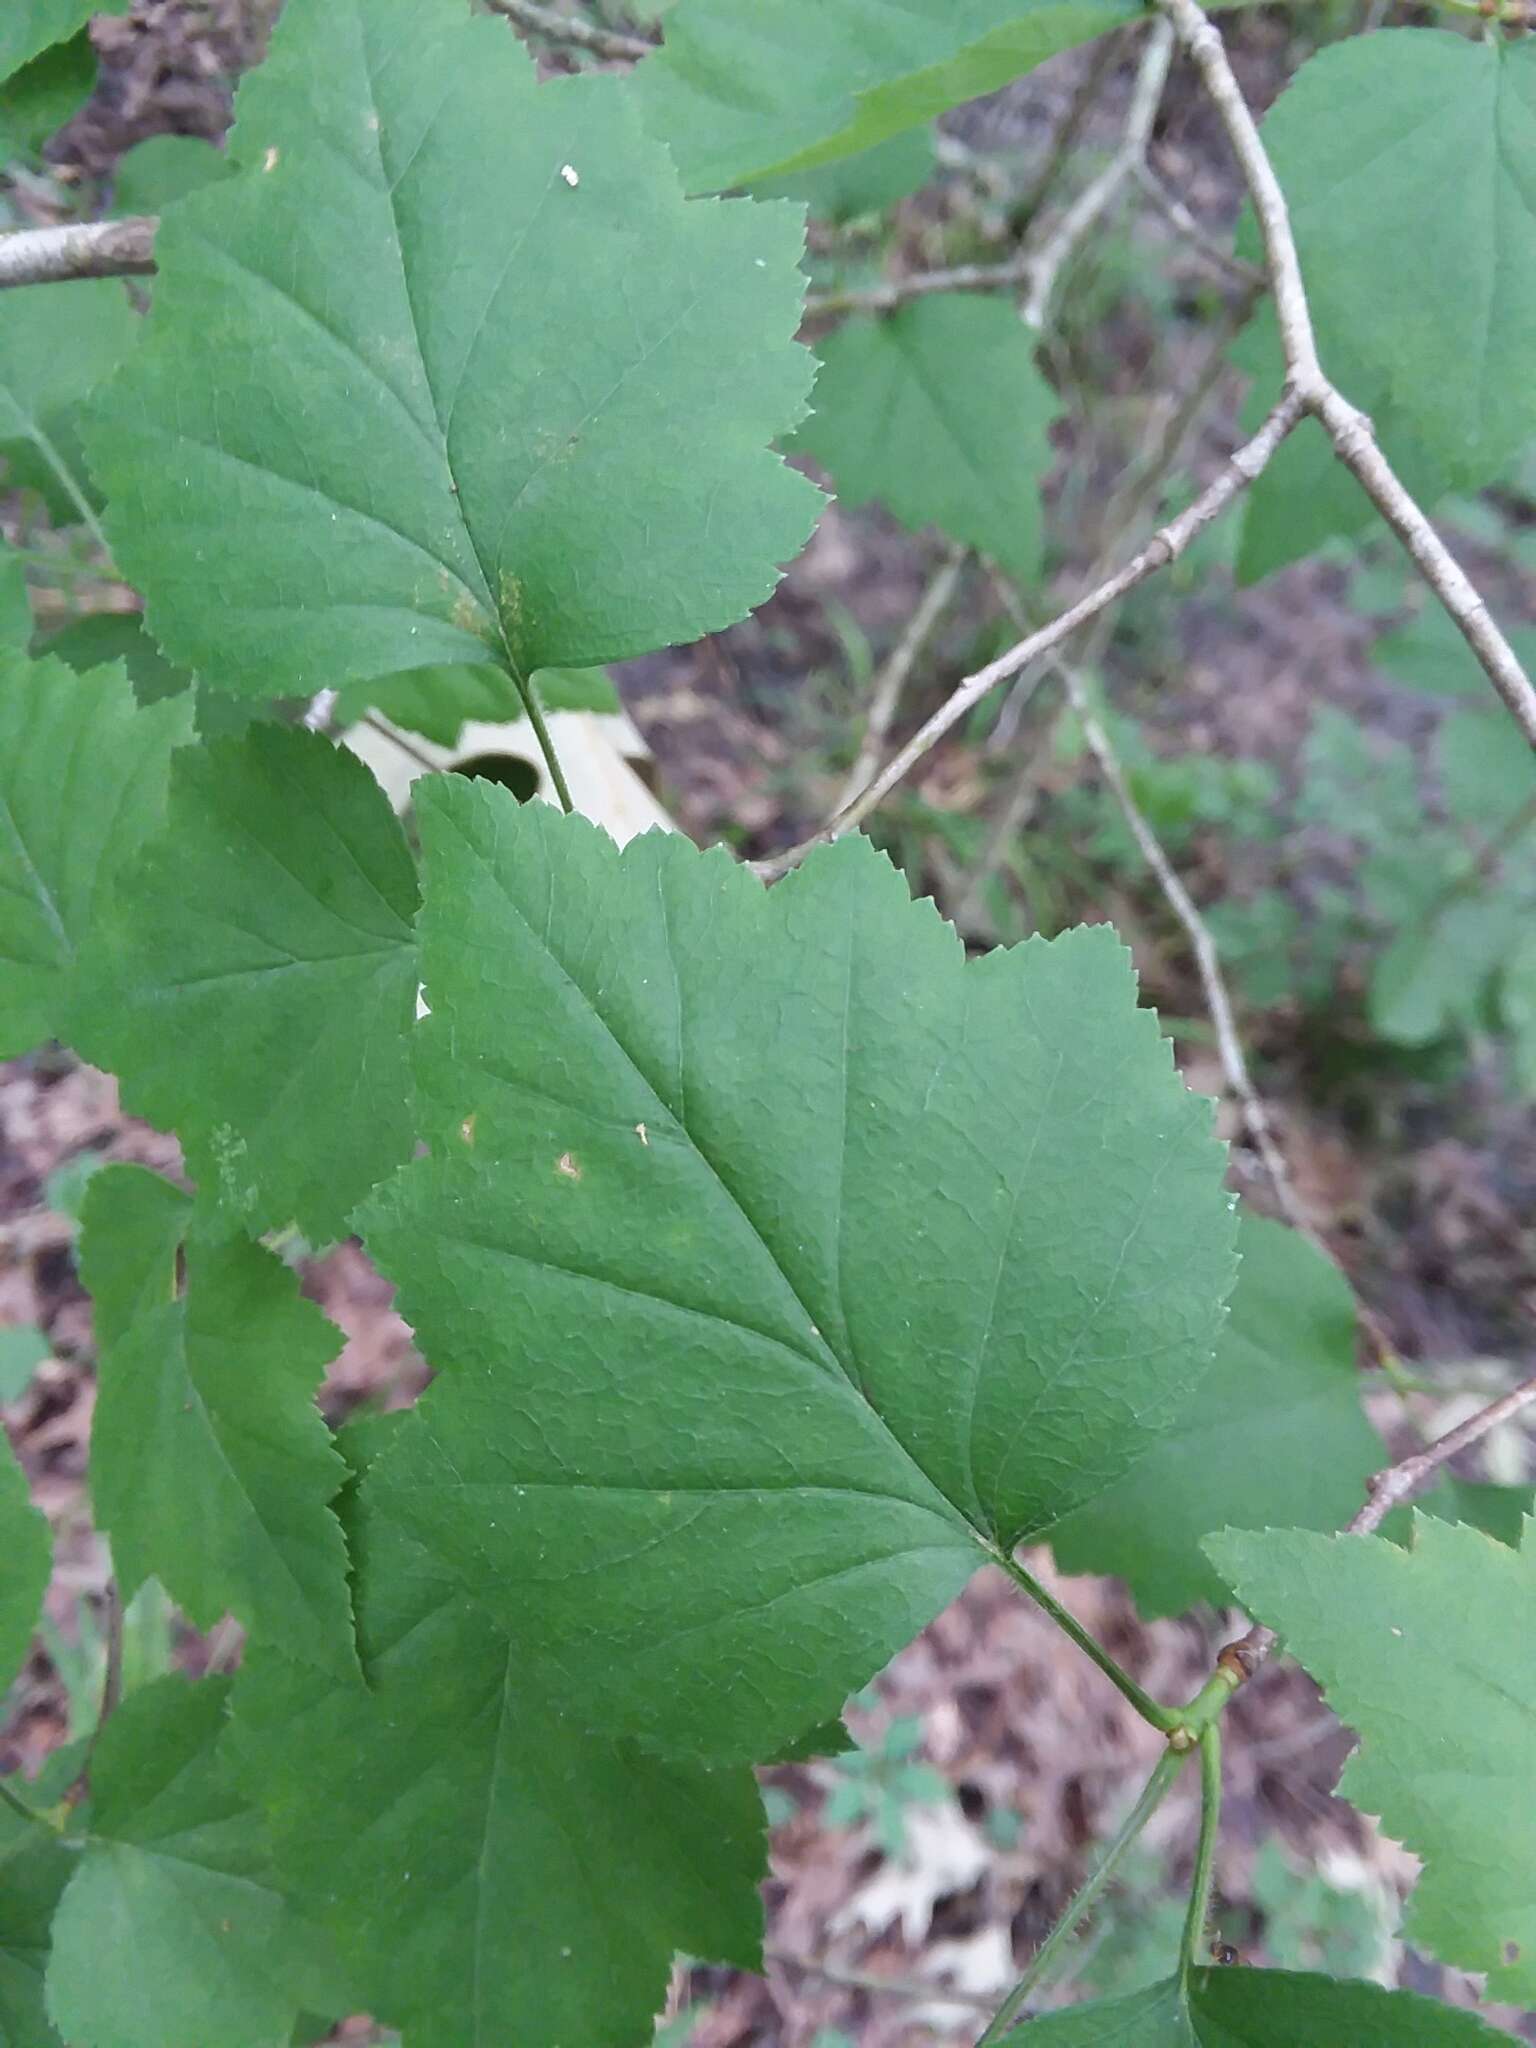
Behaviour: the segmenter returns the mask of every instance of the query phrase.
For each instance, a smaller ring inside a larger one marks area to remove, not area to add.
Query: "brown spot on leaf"
[[[647,1127],[644,1122],[639,1122],[634,1128],[643,1146],[649,1147],[649,1141]]]
[[[1503,1957],[1506,1965],[1513,1966],[1520,1958],[1521,1952],[1520,1945],[1511,1939],[1503,1943]]]
[[[270,173],[276,166],[280,159],[280,150],[275,146],[271,146],[266,151],[263,158],[262,169],[264,173]]]
[[[472,1112],[460,1123],[460,1135],[463,1142],[468,1146],[473,1147],[475,1141],[476,1113]]]
[[[561,1176],[578,1181],[582,1178],[582,1171],[571,1152],[561,1154],[556,1163],[556,1170]]]

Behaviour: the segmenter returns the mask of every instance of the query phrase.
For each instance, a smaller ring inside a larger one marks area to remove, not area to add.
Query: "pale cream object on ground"
[[[653,795],[633,765],[650,759],[645,742],[627,715],[568,711],[547,713],[547,726],[576,810],[605,829],[621,845],[649,828],[678,829]],[[400,816],[410,808],[414,781],[429,770],[454,770],[471,763],[506,760],[524,763],[538,776],[536,793],[543,801],[557,801],[532,728],[526,719],[503,723],[466,723],[454,748],[442,747],[418,735],[401,733],[380,717],[376,723],[353,725],[343,741],[371,770]]]

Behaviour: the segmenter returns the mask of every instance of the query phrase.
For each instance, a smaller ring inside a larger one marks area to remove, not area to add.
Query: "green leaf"
[[[1529,1523],[1519,1552],[1474,1529],[1419,1516],[1409,1551],[1378,1538],[1324,1537],[1298,1531],[1224,1532],[1208,1540],[1207,1550],[1251,1612],[1279,1632],[1322,1686],[1333,1709],[1360,1733],[1362,1744],[1340,1780],[1340,1791],[1422,1858],[1426,1869],[1406,1914],[1405,1936],[1449,1964],[1488,1974],[1488,1996],[1521,2005],[1536,2002],[1536,1826],[1529,1792],[1536,1770],[1536,1546]]]
[[[1529,745],[1496,703],[1485,708],[1463,710],[1446,719],[1435,739],[1447,807],[1453,819],[1484,837],[1490,836],[1536,795],[1536,763]]]
[[[42,147],[82,106],[94,88],[98,72],[97,55],[87,32],[82,31],[67,40],[51,46],[0,83],[0,162],[37,157]]]
[[[960,1589],[976,1566],[1103,1489],[1164,1431],[1206,1370],[1232,1272],[1232,1220],[1206,1103],[1186,1092],[1113,934],[1096,928],[967,964],[954,933],[863,840],[819,853],[769,894],[732,860],[657,834],[619,850],[597,829],[476,782],[439,777],[417,802],[429,885],[421,1085],[442,1143],[370,1204],[364,1229],[430,1355],[449,1365],[364,1485],[376,1504],[451,1566],[594,1722],[713,1756],[773,1755],[840,1703]]]
[[[99,382],[124,361],[139,331],[139,323],[120,282],[101,280],[35,286],[13,293],[0,326],[0,453],[9,487],[37,490],[55,521],[66,524],[90,520],[97,500],[79,451],[79,423],[86,401]]]
[[[190,713],[176,702],[141,710],[120,667],[104,669],[84,679],[53,659],[34,663],[0,652],[0,1056],[21,1053],[66,1030],[66,1016],[81,968],[81,949],[89,949],[101,921],[106,884],[147,838],[163,815],[171,752],[190,735]]]
[[[279,1867],[299,1900],[328,1929],[357,1978],[360,2001],[425,2048],[508,2042],[634,2048],[663,2002],[673,1951],[760,1969],[765,1822],[752,1773],[666,1763],[628,1744],[587,1736],[543,1697],[519,1649],[400,1530],[367,1524],[352,1530],[369,1689],[340,1691],[273,1651],[250,1657],[236,1687],[232,1733],[238,1770],[269,1811]]]
[[[82,675],[111,663],[121,662],[140,705],[154,704],[194,687],[191,673],[168,661],[144,629],[141,617],[137,613],[101,612],[78,617],[38,646],[36,653],[54,657]]]
[[[8,1806],[0,1803],[0,2041],[8,2048],[61,2048],[59,2037],[46,2017],[44,1979],[50,1952],[52,1923],[61,1896],[78,1863],[78,1854],[51,1830],[28,1821]],[[53,1752],[39,1777],[28,1782],[13,1776],[9,1781],[18,1796],[38,1811],[60,1802],[85,1762],[79,1746]]]
[[[1420,1512],[1448,1522],[1465,1523],[1516,1549],[1520,1548],[1526,1519],[1536,1513],[1536,1488],[1467,1481],[1447,1473],[1431,1491],[1419,1497],[1414,1506]],[[1405,1539],[1411,1536],[1412,1511],[1402,1511],[1405,1525]]]
[[[1415,27],[1334,43],[1303,65],[1264,123],[1264,139],[1287,197],[1324,366],[1350,399],[1370,415],[1384,450],[1420,503],[1489,483],[1506,472],[1510,451],[1536,432],[1536,398],[1526,371],[1526,338],[1536,315],[1536,47]],[[1245,509],[1239,573],[1247,581],[1310,551],[1331,535],[1356,532],[1376,515],[1313,423],[1304,423],[1261,478]],[[1272,312],[1265,309],[1238,354],[1259,379],[1252,405],[1266,410],[1280,388]],[[1258,245],[1251,220],[1238,242],[1251,255]]]
[[[769,19],[758,0],[685,0],[667,19],[665,47],[632,74],[650,131],[669,143],[689,192],[715,191],[855,155],[966,100],[995,90],[1056,54],[1135,18],[1137,10],[1119,0],[920,0],[898,7],[830,7],[821,0],[782,0]]]
[[[1036,2019],[1028,2031],[1040,2048],[1302,2048],[1441,2048],[1492,2048],[1506,2038],[1471,2012],[1451,2009],[1430,1999],[1364,1982],[1344,1982],[1321,1975],[1265,1969],[1226,1968],[1196,1971],[1187,2002],[1171,1979],[1123,1998],[1095,2002]]]
[[[189,135],[160,134],[138,143],[119,159],[114,172],[113,211],[117,216],[158,215],[188,194],[231,176],[229,157],[203,138]]]
[[[234,1784],[218,1753],[229,1684],[216,1679],[193,1685],[171,1676],[126,1698],[102,1731],[91,1761],[92,1808],[89,1839],[55,1917],[46,1996],[52,2021],[75,2048],[273,2048],[287,2038],[301,2000],[295,1982],[299,1945],[285,1901],[272,1880],[262,1820]]]
[[[1455,900],[1428,923],[1403,929],[1380,955],[1372,971],[1368,1007],[1372,1028],[1387,1042],[1409,1046],[1427,1045],[1454,1032],[1475,1030],[1484,1018],[1491,978],[1519,939],[1527,921],[1519,902],[1506,895]]]
[[[85,1056],[117,1073],[134,1113],[178,1132],[206,1200],[252,1231],[298,1222],[314,1243],[337,1237],[357,1199],[408,1153],[414,1132],[408,1042],[416,1008],[415,874],[402,832],[378,786],[358,760],[315,735],[261,723],[242,738],[182,751],[174,764],[166,825],[120,879],[88,959],[70,1037]]]
[[[1303,66],[1265,123],[1264,136],[1288,201],[1325,364],[1335,335],[1346,335],[1364,366],[1384,378],[1387,404],[1433,455],[1492,480],[1536,429],[1536,396],[1530,389],[1525,341],[1536,317],[1536,46],[1417,27],[1336,43]]]
[[[31,637],[33,628],[32,615],[24,564],[20,556],[0,542],[0,651],[24,651]]]
[[[1150,1619],[1181,1612],[1199,1600],[1226,1605],[1230,1592],[1199,1549],[1203,1536],[1238,1519],[1330,1530],[1346,1522],[1365,1497],[1365,1479],[1385,1462],[1382,1443],[1361,1411],[1353,1296],[1337,1268],[1302,1237],[1278,1224],[1249,1215],[1243,1218],[1238,1241],[1242,1263],[1215,1365],[1170,1433],[1117,1485],[1070,1517],[1048,1536],[1062,1571],[1112,1573],[1128,1582],[1141,1612]]]
[[[52,1549],[49,1527],[42,1514],[31,1506],[27,1481],[4,1432],[0,1428],[0,1556],[5,1560],[0,1576],[0,1695],[8,1686],[25,1660],[50,1576]]]
[[[91,455],[113,501],[109,523],[123,568],[150,593],[149,627],[171,654],[215,684],[246,695],[298,694],[415,667],[492,661],[519,671],[594,665],[723,627],[767,596],[813,521],[816,493],[766,446],[803,413],[811,359],[793,343],[802,290],[798,215],[790,208],[684,204],[664,150],[644,137],[622,81],[601,75],[538,86],[531,62],[501,22],[469,19],[459,0],[291,0],[264,65],[243,89],[234,149],[247,174],[183,200],[161,226],[155,304],[144,345],[96,410]]]
[[[1430,694],[1468,696],[1483,699],[1491,698],[1490,682],[1453,619],[1437,601],[1427,600],[1411,619],[1380,637],[1372,648],[1372,660],[1396,681]],[[1528,631],[1514,633],[1510,642],[1524,665],[1536,664],[1536,632]]]
[[[150,1576],[158,1577],[200,1628],[233,1611],[258,1640],[273,1641],[344,1681],[356,1676],[345,1544],[330,1505],[346,1476],[313,1397],[325,1367],[340,1349],[340,1333],[298,1293],[297,1280],[279,1258],[244,1240],[186,1242],[184,1287],[178,1284],[178,1257],[189,1216],[186,1198],[144,1169],[119,1165],[102,1171],[87,1196],[81,1272],[99,1307],[99,1386],[91,1455],[91,1490],[98,1524],[110,1533],[119,1587],[126,1599]]]
[[[75,35],[96,14],[120,14],[126,11],[130,0],[8,0],[5,14],[0,23],[0,79],[4,79],[49,47]]]
[[[841,157],[814,170],[797,172],[784,177],[752,180],[752,196],[759,200],[782,198],[806,205],[812,217],[840,224],[891,208],[929,180],[937,168],[932,130],[920,127],[904,131],[855,156]]]
[[[1031,338],[1011,304],[979,297],[933,296],[880,319],[849,319],[823,342],[813,415],[798,432],[794,444],[829,470],[841,501],[854,506],[878,499],[904,524],[917,532],[930,525],[994,557],[1010,576],[1025,582],[1038,573],[1041,517],[1040,482],[1050,461],[1049,427],[1058,409],[1053,392],[1035,367]]]
[[[38,1367],[52,1355],[50,1343],[40,1328],[34,1323],[0,1328],[0,1405],[15,1401],[25,1391]]]
[[[394,723],[445,747],[453,747],[467,722],[513,723],[525,714],[521,696],[510,676],[503,670],[483,664],[416,669],[348,685],[337,697],[336,724],[343,729],[372,708]],[[534,677],[534,686],[547,709],[617,711],[620,700],[605,670],[544,669]]]

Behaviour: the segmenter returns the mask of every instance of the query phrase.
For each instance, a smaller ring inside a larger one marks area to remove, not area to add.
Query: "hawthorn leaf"
[[[499,21],[470,18],[459,0],[290,0],[265,63],[244,86],[233,151],[245,174],[182,199],[160,228],[156,298],[144,344],[96,408],[90,443],[121,565],[149,593],[149,627],[170,654],[216,685],[244,695],[299,694],[410,668],[492,662],[524,677],[545,666],[584,667],[684,640],[734,621],[767,596],[811,527],[818,497],[767,445],[803,414],[812,361],[794,341],[803,290],[797,209],[684,202],[664,150],[644,136],[622,81],[598,75],[538,85],[532,61]]]
[[[1352,401],[1370,416],[1384,451],[1418,502],[1432,505],[1449,491],[1480,488],[1506,473],[1510,451],[1536,434],[1536,398],[1525,375],[1525,342],[1536,313],[1536,47],[1417,28],[1336,43],[1304,64],[1264,121],[1263,137],[1286,195],[1324,366]],[[1313,422],[1302,422],[1246,499],[1238,567],[1247,582],[1312,551],[1330,536],[1357,533],[1378,515]],[[1257,379],[1244,425],[1254,425],[1280,389],[1281,364],[1273,314],[1266,306],[1237,346],[1237,358]],[[1238,237],[1244,254],[1258,253],[1257,232],[1250,215]]]
[[[133,1112],[178,1133],[204,1197],[226,1221],[257,1232],[297,1221],[314,1243],[336,1238],[360,1196],[408,1154],[414,1132],[408,1042],[416,1011],[415,872],[402,830],[365,766],[320,736],[260,722],[242,737],[185,750],[174,761],[165,824],[121,877],[98,924],[71,1022],[71,1040],[86,1057],[118,1074]]]
[[[295,1897],[327,1930],[354,1975],[361,2003],[403,2029],[417,2048],[484,2048],[501,2042],[635,2048],[663,2003],[674,1950],[751,1969],[761,1968],[761,1881],[766,1875],[766,1828],[752,1773],[662,1761],[629,1744],[585,1735],[542,1695],[517,1646],[404,1533],[365,1520],[351,1524],[369,1688],[340,1691],[271,1648],[249,1657],[236,1686],[231,1734],[234,1767],[268,1812],[278,1867]]]
[[[1381,1533],[1411,1544],[1415,1511],[1449,1522],[1465,1523],[1516,1549],[1521,1546],[1526,1519],[1536,1514],[1536,1488],[1464,1480],[1454,1474],[1445,1474],[1433,1489],[1417,1497],[1412,1508],[1395,1509],[1383,1522]]]
[[[1461,710],[1446,718],[1435,738],[1446,806],[1453,820],[1486,839],[1493,837],[1536,798],[1536,764],[1529,745],[1490,697],[1488,704]],[[1536,636],[1531,636],[1530,653],[1517,649],[1522,659],[1536,657]]]
[[[109,881],[162,820],[172,751],[190,736],[190,711],[176,702],[140,709],[120,665],[82,677],[54,658],[34,662],[0,650],[0,1057],[23,1053],[51,1037],[62,1036],[82,968],[82,954],[95,940]]]
[[[1453,618],[1429,595],[1410,619],[1379,637],[1371,651],[1371,660],[1394,680],[1431,695],[1468,696],[1483,702],[1489,695],[1488,678]],[[1536,631],[1527,630],[1513,632],[1510,642],[1522,664],[1536,665]]]
[[[1309,1973],[1232,1967],[1195,1971],[1187,1994],[1171,1979],[1123,1997],[1093,2002],[1034,2019],[1028,2033],[1040,2048],[1299,2048],[1463,2048],[1492,2048],[1506,2038],[1476,2015],[1411,1993]]]
[[[769,16],[756,0],[686,0],[667,16],[665,46],[631,75],[649,130],[669,143],[685,187],[692,193],[715,191],[817,166],[862,152],[961,103],[999,88],[1055,55],[1137,17],[1125,0],[917,0],[914,5],[830,7],[822,0],[782,0]]]
[[[1536,1773],[1536,1544],[1529,1521],[1518,1551],[1467,1525],[1419,1515],[1409,1550],[1377,1537],[1323,1536],[1294,1530],[1224,1531],[1206,1541],[1212,1560],[1251,1612],[1278,1632],[1321,1685],[1334,1711],[1360,1733],[1361,1745],[1342,1776],[1339,1791],[1422,1858],[1425,1869],[1404,1921],[1406,1937],[1450,1965],[1488,1973],[1488,1996],[1521,2006],[1536,2002],[1536,1821],[1529,1790]]]
[[[184,1196],[141,1168],[116,1165],[98,1174],[87,1196],[81,1272],[99,1304],[102,1342],[90,1469],[96,1520],[110,1535],[117,1578],[125,1600],[153,1575],[203,1629],[233,1611],[257,1640],[275,1640],[334,1679],[356,1680],[347,1554],[331,1503],[347,1476],[313,1398],[325,1367],[340,1348],[340,1333],[298,1293],[297,1279],[277,1257],[245,1240],[180,1239],[190,1215]],[[178,1253],[185,1259],[185,1286],[178,1290]]]
[[[6,12],[0,22],[0,81],[50,47],[74,36],[97,14],[119,14],[126,12],[131,0],[7,0]]]
[[[936,154],[933,132],[926,127],[908,129],[855,156],[838,158],[815,169],[751,182],[751,195],[758,200],[785,198],[806,205],[812,218],[841,224],[889,209],[927,182],[936,172]]]
[[[226,154],[200,135],[157,134],[135,144],[121,156],[114,169],[112,210],[115,216],[157,215],[189,193],[231,176],[232,167]]]
[[[285,1900],[272,1879],[262,1818],[235,1784],[217,1749],[225,1723],[228,1681],[167,1677],[127,1697],[102,1729],[91,1760],[92,1805],[88,1838],[55,1916],[46,1990],[49,2017],[74,2048],[269,2048],[287,2039],[300,2004],[299,1963],[306,1958]]]
[[[51,656],[82,675],[115,662],[121,662],[140,704],[148,705],[191,689],[194,681],[190,673],[169,662],[144,630],[141,617],[137,613],[103,612],[79,616],[35,647],[36,654]]]
[[[1149,1619],[1180,1613],[1200,1600],[1227,1605],[1231,1593],[1199,1548],[1204,1535],[1240,1519],[1331,1531],[1346,1522],[1365,1497],[1365,1480],[1386,1461],[1383,1444],[1361,1410],[1353,1295],[1336,1267],[1300,1235],[1268,1220],[1245,1214],[1237,1238],[1242,1262],[1215,1364],[1174,1427],[1119,1483],[1062,1522],[1048,1537],[1062,1571],[1115,1574],[1128,1582],[1141,1613]]]
[[[46,2016],[44,1980],[50,1952],[52,1924],[59,1900],[78,1864],[77,1852],[49,1829],[40,1828],[8,1806],[0,1803],[0,2041],[8,2048],[63,2048],[58,2035]],[[84,1767],[84,1747],[74,1745],[51,1754],[38,1778],[15,1783],[18,1795],[41,1812],[61,1801]]]
[[[1387,30],[1383,39],[1344,40],[1318,53],[1303,66],[1264,123],[1264,138],[1286,196],[1325,365],[1335,336],[1345,334],[1364,367],[1384,378],[1386,399],[1432,455],[1460,468],[1470,463],[1486,482],[1502,472],[1512,448],[1536,435],[1536,395],[1528,388],[1526,338],[1536,323],[1536,46],[1418,28]]]
[[[822,361],[812,413],[794,442],[830,472],[841,500],[854,506],[878,499],[909,529],[931,526],[992,556],[1014,580],[1029,581],[1038,573],[1041,517],[1040,483],[1051,460],[1049,428],[1059,408],[1054,393],[1034,364],[1031,336],[1009,303],[978,297],[936,295],[910,304],[888,317],[848,319],[819,345]]]
[[[418,1066],[426,1129],[441,1142],[369,1202],[362,1228],[442,1374],[363,1483],[372,1508],[409,1529],[509,1630],[590,1723],[712,1758],[774,1755],[841,1704],[960,1589],[974,1569],[1102,1490],[1169,1426],[1207,1369],[1232,1275],[1233,1222],[1208,1103],[1186,1092],[1114,934],[1093,928],[966,963],[952,928],[862,839],[821,851],[770,893],[730,858],[653,834],[620,851],[596,828],[481,783],[441,777],[418,800],[426,872],[425,979],[430,1006]]]
[[[87,31],[83,30],[63,42],[54,44],[0,82],[0,160],[35,158],[48,140],[77,112],[92,93],[98,74],[98,58]]]
[[[97,499],[80,453],[79,427],[82,411],[93,390],[128,355],[141,325],[119,281],[99,280],[33,286],[13,294],[0,327],[0,453],[9,487],[35,489],[59,524],[91,523]]]
[[[5,1560],[0,1575],[0,1695],[8,1686],[25,1660],[51,1574],[52,1546],[48,1522],[31,1504],[27,1480],[5,1433],[0,1428],[0,1556]]]

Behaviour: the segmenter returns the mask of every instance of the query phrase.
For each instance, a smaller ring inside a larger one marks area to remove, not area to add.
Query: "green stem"
[[[3,1778],[0,1778],[0,1800],[22,1819],[52,1832],[57,1832],[53,1824],[45,1814],[34,1808],[13,1792]]]
[[[977,2043],[975,2048],[990,2048],[1011,2032],[1024,2004],[1104,1890],[1123,1856],[1145,1827],[1183,1767],[1187,1752],[1168,1750],[1162,1755],[1131,1811],[1085,1884],[1078,1891]]]
[[[514,666],[510,671],[541,751],[562,808],[566,814],[573,813],[574,806],[541,706],[531,682]]]
[[[1031,1574],[1011,1557],[1000,1556],[999,1562],[1019,1586],[1092,1660],[1142,1718],[1161,1733],[1168,1733],[1185,1721],[1187,1713],[1165,1707],[1153,1699],[1082,1626],[1068,1610]]]
[[[1194,1878],[1182,1936],[1179,1965],[1179,1982],[1187,1989],[1190,1974],[1197,1965],[1207,1924],[1222,1797],[1221,1746],[1219,1722],[1213,1720],[1202,1729],[1199,1738],[1201,1770],[1201,1821]]]
[[[79,515],[82,522],[103,552],[110,557],[111,550],[104,531],[94,510],[73,473],[50,438],[35,421],[29,422],[30,437]]]

